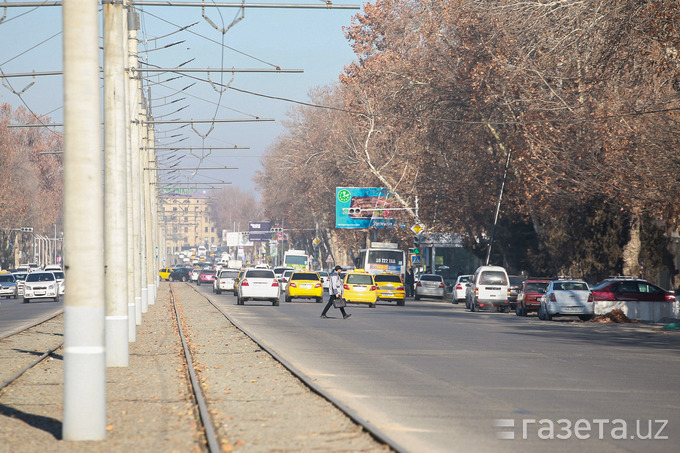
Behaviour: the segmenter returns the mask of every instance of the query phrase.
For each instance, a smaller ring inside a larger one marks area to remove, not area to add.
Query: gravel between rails
[[[0,452],[201,452],[205,448],[188,380],[170,297],[170,284],[162,281],[156,302],[143,317],[142,325],[137,327],[137,341],[130,344],[130,367],[107,369],[107,439],[99,442],[74,442],[61,440],[61,425],[63,406],[63,369],[60,351],[21,377],[18,382],[0,392]],[[338,452],[391,452],[329,402],[313,392],[249,338],[237,329],[204,298],[187,284],[172,283],[193,359],[223,451],[264,452],[307,451]],[[14,363],[26,362],[61,341],[62,320],[60,316],[25,333],[0,341],[0,377],[5,379],[22,367]]]

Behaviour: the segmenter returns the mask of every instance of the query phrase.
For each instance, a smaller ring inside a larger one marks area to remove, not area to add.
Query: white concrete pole
[[[153,125],[149,125],[147,129],[147,139],[144,157],[145,167],[150,169],[144,171],[144,190],[145,212],[146,242],[146,276],[148,304],[152,306],[155,302],[154,297],[154,275],[158,275],[158,269],[156,268],[155,253],[155,244],[153,240],[153,225],[152,202],[152,187],[151,183],[153,172],[151,168],[155,167],[156,163],[152,161],[152,150],[155,137],[154,136]],[[149,119],[152,118],[149,112]]]
[[[125,367],[129,365],[129,351],[127,283],[127,236],[126,159],[125,90],[126,81],[124,69],[126,62],[123,45],[125,39],[122,4],[104,3],[103,7],[104,49],[104,139],[105,161],[104,211],[105,219],[106,311],[106,351],[107,366]]]
[[[146,150],[148,146],[148,130],[150,126],[144,123],[141,129],[142,134],[140,143],[139,158],[140,163],[139,174],[140,214],[139,212],[140,226],[140,254],[142,313],[148,312],[149,301],[148,296],[148,270],[147,253],[148,241],[147,237],[146,204],[147,183],[146,178],[147,172],[143,169],[149,165],[146,159]],[[140,121],[148,121],[148,111],[145,107],[145,102],[141,109]]]
[[[126,70],[125,96],[126,102],[125,114],[126,138],[126,218],[127,223],[126,227],[127,245],[126,249],[127,255],[126,260],[127,298],[128,328],[129,342],[136,342],[136,311],[134,281],[134,258],[132,212],[132,166],[131,157],[132,126],[131,121],[134,102],[133,79],[132,71]],[[128,13],[126,8],[124,11],[124,22],[126,32],[130,28],[134,28],[136,22],[130,19],[131,15],[135,15],[136,13]],[[129,56],[129,44],[130,38],[123,40],[124,56]]]
[[[142,319],[142,311],[140,254],[140,179],[139,175],[140,161],[139,157],[140,129],[139,121],[140,117],[141,91],[139,85],[138,73],[133,69],[137,68],[138,47],[137,34],[138,21],[136,12],[128,13],[128,28],[129,38],[128,65],[131,70],[130,87],[129,91],[131,112],[130,150],[131,160],[130,164],[131,172],[131,209],[130,213],[132,229],[132,243],[127,245],[133,250],[131,270],[132,274],[135,306],[135,317],[136,325],[141,325]]]
[[[105,333],[103,198],[100,83],[99,62],[98,3],[90,0],[63,0],[64,130],[64,240],[68,243],[65,259],[65,271],[70,293],[64,303],[64,400],[62,436],[64,440],[104,440],[106,435],[105,352]]]

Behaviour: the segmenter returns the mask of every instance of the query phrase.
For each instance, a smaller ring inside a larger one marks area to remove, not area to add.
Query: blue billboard
[[[267,221],[262,221],[258,222],[249,222],[248,227],[248,231],[249,241],[252,242],[258,241],[263,242],[269,241],[272,237],[271,222]]]
[[[371,227],[382,228],[394,226],[394,220],[390,211],[390,207],[396,207],[395,201],[390,198],[390,194],[385,188],[347,187],[336,187],[336,228],[366,229]]]

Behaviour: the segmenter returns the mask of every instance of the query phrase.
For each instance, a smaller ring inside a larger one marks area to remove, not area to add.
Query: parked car
[[[474,273],[467,293],[466,306],[471,311],[475,311],[495,308],[499,311],[509,311],[508,293],[509,291],[509,279],[506,271],[503,267],[497,266],[480,266]]]
[[[285,291],[285,301],[290,303],[293,298],[314,299],[317,303],[321,303],[323,300],[323,288],[319,274],[315,272],[296,271],[292,273]]]
[[[37,271],[28,274],[24,283],[24,289],[23,302],[27,304],[30,300],[39,299],[50,298],[57,302],[59,301],[58,283],[57,283],[55,275],[51,272]]]
[[[469,286],[473,276],[471,275],[461,275],[457,277],[457,278],[453,286],[452,293],[452,304],[458,304],[461,300],[465,300],[466,296],[466,291]]]
[[[515,311],[517,316],[526,316],[530,312],[537,311],[540,305],[540,299],[545,292],[551,280],[549,279],[528,279],[523,282],[522,288],[518,295]]]
[[[12,273],[14,276],[17,282],[18,290],[19,295],[23,295],[25,280],[28,274],[28,270],[24,270],[26,271],[17,271]]]
[[[17,281],[14,275],[9,273],[0,274],[0,296],[7,298],[12,298],[17,299],[19,294]]]
[[[173,269],[169,267],[165,267],[159,270],[159,276],[161,280],[169,280],[169,276],[172,272]]]
[[[508,302],[511,310],[515,309],[517,303],[517,299],[518,295],[522,288],[522,285],[524,281],[524,277],[511,275],[507,277],[509,278],[508,296]]]
[[[550,320],[556,316],[577,316],[582,320],[588,320],[592,318],[594,314],[593,294],[585,281],[577,280],[554,280],[549,283],[545,293],[541,298],[538,310],[538,318],[542,320]]]
[[[286,290],[288,283],[289,280],[291,276],[295,271],[294,269],[285,269],[281,275],[278,279],[281,289],[282,293]]]
[[[64,295],[65,291],[65,275],[63,271],[52,271],[55,276],[58,285],[58,289],[59,295]]]
[[[244,305],[245,300],[267,300],[271,301],[273,306],[279,306],[280,286],[278,281],[275,277],[274,271],[270,269],[247,269],[243,274],[242,279],[238,282],[237,305]]]
[[[419,300],[423,297],[438,298],[442,300],[446,297],[446,289],[444,280],[442,276],[438,274],[421,274],[415,285],[415,300]]]
[[[234,269],[226,269],[222,268],[216,275],[216,277],[213,282],[213,292],[220,295],[222,291],[233,291],[234,281],[238,276],[240,270]]]
[[[216,277],[216,273],[215,270],[207,268],[203,268],[199,274],[197,281],[197,285],[206,284],[210,284],[212,285]]]
[[[623,278],[611,278],[605,280],[592,288],[594,301],[635,301],[658,302],[676,302],[676,297],[672,291],[667,291],[647,281],[641,279]]]
[[[378,289],[375,283],[373,275],[361,269],[355,269],[346,272],[343,282],[343,298],[348,303],[367,303],[371,308],[375,308],[375,304],[377,300],[377,295]]]
[[[399,306],[405,306],[405,287],[399,275],[391,273],[380,273],[373,276],[378,291],[377,300],[382,301],[394,301]]]
[[[170,282],[179,281],[186,282],[190,280],[191,274],[192,269],[185,267],[178,268],[173,268],[172,272],[169,274],[168,279]]]

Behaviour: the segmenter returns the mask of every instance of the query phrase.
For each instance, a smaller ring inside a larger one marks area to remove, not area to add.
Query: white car
[[[296,271],[293,269],[287,269],[280,275],[282,276],[278,278],[279,284],[280,282],[281,291],[283,292],[285,291],[291,276]]]
[[[444,299],[446,295],[446,290],[445,283],[442,276],[438,274],[422,274],[415,286],[415,300],[420,300],[420,298],[424,297]]]
[[[591,319],[594,314],[594,301],[592,292],[585,281],[577,280],[557,280],[549,283],[545,293],[540,299],[540,305],[538,309],[538,318],[542,320],[550,320],[555,316],[577,316],[584,321]]]
[[[325,271],[319,271],[318,273],[320,277],[322,282],[322,286],[324,291],[328,291],[329,287],[329,273]]]
[[[196,283],[198,282],[198,278],[202,270],[202,268],[200,267],[195,267],[191,270],[190,275],[190,281]]]
[[[213,292],[220,295],[222,291],[233,291],[234,281],[238,275],[239,271],[238,269],[223,269],[218,271],[215,279],[213,282]]]
[[[43,270],[47,272],[62,271],[63,271],[62,267],[60,265],[54,264],[48,264],[50,265],[46,265]]]
[[[30,300],[51,298],[57,303],[59,300],[59,287],[54,273],[50,272],[38,271],[40,272],[32,272],[28,274],[24,283],[23,303],[28,303]]]
[[[54,274],[57,281],[59,291],[59,295],[64,295],[65,291],[65,275],[63,271],[52,271],[53,275]]]
[[[243,305],[246,300],[267,300],[271,301],[273,306],[279,306],[280,290],[280,286],[278,281],[275,276],[274,271],[270,269],[247,269],[244,273],[238,284],[237,297],[237,305]]]
[[[23,295],[24,287],[24,282],[29,272],[27,271],[16,271],[18,272],[13,272],[13,274],[17,282],[18,289],[18,293],[19,295]]]
[[[472,275],[459,275],[457,279],[453,286],[452,295],[452,303],[456,304],[466,299],[466,292],[468,287],[469,287],[473,277]]]

